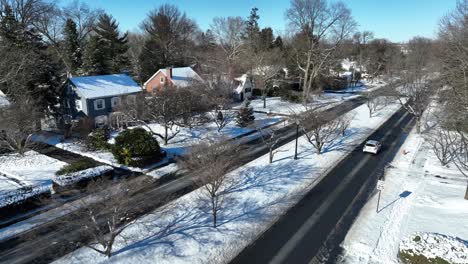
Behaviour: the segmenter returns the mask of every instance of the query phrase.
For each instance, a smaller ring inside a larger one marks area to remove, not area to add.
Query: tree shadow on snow
[[[165,257],[192,257],[185,254],[188,244],[193,249],[189,251],[201,251],[224,243],[223,235],[234,236],[237,240],[248,241],[255,232],[251,228],[267,223],[281,212],[280,208],[286,208],[302,194],[298,193],[290,194],[287,187],[300,181],[313,170],[313,166],[299,166],[295,163],[278,165],[270,164],[259,167],[247,169],[240,174],[238,179],[230,183],[224,191],[225,198],[224,205],[219,213],[217,227],[213,227],[212,217],[209,202],[205,196],[201,195],[194,201],[181,200],[176,202],[163,211],[155,212],[156,217],[151,217],[154,221],[139,222],[135,225],[139,225],[140,233],[146,233],[150,235],[133,243],[129,243],[114,253],[114,255],[125,254],[135,254],[139,251],[150,247]],[[273,193],[279,196],[276,200],[262,202],[255,197],[247,197],[241,193],[259,189],[261,196],[267,197]],[[129,237],[123,237],[124,242],[136,239]],[[131,235],[139,236],[133,231]],[[239,226],[245,227],[240,230]]]

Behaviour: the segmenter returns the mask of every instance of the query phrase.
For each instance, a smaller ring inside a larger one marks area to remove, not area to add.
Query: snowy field
[[[419,243],[409,243],[418,234],[425,234],[419,244],[426,244],[426,255],[431,257],[434,253],[448,251],[440,256],[456,256],[452,259],[453,263],[468,263],[468,200],[463,199],[465,193],[467,181],[461,174],[454,165],[442,166],[429,146],[421,136],[412,131],[386,173],[385,187],[382,193],[378,214],[376,211],[377,195],[373,196],[361,211],[342,244],[345,251],[343,258],[343,263],[398,263],[397,255],[400,247],[405,250],[412,246],[415,252]],[[452,249],[451,243],[458,243],[459,246],[461,240],[465,242],[464,260],[455,257],[459,254]],[[438,236],[439,241],[425,238]],[[402,245],[399,241],[405,241]]]
[[[227,125],[218,133],[216,125],[213,121],[202,126],[196,127],[191,129],[187,128],[178,128],[174,126],[173,131],[168,132],[170,135],[180,129],[180,131],[167,145],[163,145],[158,137],[161,148],[166,151],[169,157],[183,154],[189,146],[205,141],[215,141],[224,139],[237,137],[256,130],[256,128],[262,128],[282,121],[281,117],[259,113],[255,113],[255,121],[253,125],[248,127],[242,128],[236,125],[235,119]],[[141,172],[145,172],[159,164],[154,164],[145,168],[136,168],[123,166],[117,162],[111,152],[107,151],[92,151],[88,150],[83,142],[76,139],[70,139],[64,140],[62,135],[46,133],[35,136],[34,140],[42,142],[78,154],[91,158],[99,162],[113,166]],[[158,124],[150,124],[151,129],[155,132],[160,133],[164,133],[164,128]],[[119,133],[113,133],[108,143],[113,143],[113,139]]]
[[[11,154],[0,156],[0,207],[22,200],[39,193],[47,192],[52,185],[52,181],[56,172],[67,163],[62,162],[33,151],[26,152],[24,157],[17,154]]]
[[[368,83],[364,79],[357,87],[352,87],[340,90],[340,93],[324,93],[320,96],[314,96],[313,102],[306,107],[309,109],[318,109],[325,110],[334,106],[344,101],[359,97],[359,95],[353,93],[366,91],[370,91],[378,89],[386,85],[387,83],[378,79],[372,83]],[[306,111],[306,108],[303,104],[290,102],[283,100],[279,97],[268,97],[266,100],[266,108],[263,108],[263,101],[260,97],[251,101],[251,105],[255,111],[283,115],[289,115]],[[235,109],[240,106],[236,106]]]
[[[347,93],[341,94],[324,93],[322,96],[315,97],[313,102],[308,105],[307,108],[301,103],[294,103],[283,100],[279,97],[268,97],[267,100],[266,108],[263,108],[263,102],[262,98],[251,100],[251,105],[254,109],[254,111],[283,115],[290,115],[296,113],[300,113],[304,112],[308,109],[316,109],[325,110],[345,101],[358,97],[358,95],[350,94]]]
[[[295,142],[293,141],[281,147],[276,155],[272,164],[268,164],[268,155],[262,156],[229,174],[230,184],[225,190],[227,194],[224,208],[220,213],[217,229],[212,227],[211,216],[207,211],[207,205],[202,194],[202,189],[198,189],[172,202],[165,207],[142,218],[123,232],[122,236],[117,239],[114,249],[114,255],[110,258],[103,256],[88,248],[82,248],[60,259],[56,263],[217,263],[227,262],[252,241],[258,235],[276,220],[282,212],[294,204],[307,191],[311,188],[343,157],[364,140],[396,111],[401,107],[397,104],[391,104],[370,119],[365,105],[359,107],[347,114],[354,117],[345,137],[341,138],[332,145],[326,147],[323,154],[318,155],[303,136],[299,141],[299,160],[293,160]]]

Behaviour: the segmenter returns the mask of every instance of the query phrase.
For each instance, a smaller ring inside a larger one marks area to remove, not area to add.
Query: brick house
[[[145,82],[143,86],[146,91],[150,93],[161,89],[164,87],[186,87],[190,85],[194,81],[203,81],[201,77],[190,67],[182,67],[176,68],[168,67],[164,69],[160,69],[152,76]]]

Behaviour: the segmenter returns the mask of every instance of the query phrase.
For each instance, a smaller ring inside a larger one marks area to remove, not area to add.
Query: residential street
[[[338,223],[360,191],[362,186],[370,182],[375,184],[380,173],[402,143],[401,138],[406,136],[407,130],[413,123],[413,118],[401,109],[393,116],[378,130],[370,138],[383,142],[383,151],[377,155],[362,153],[362,146],[357,147],[346,159],[341,162],[314,188],[309,192],[292,208],[250,246],[238,255],[231,263],[319,263],[318,258],[314,258],[322,247],[332,231],[343,237],[348,230],[334,230]],[[326,251],[332,251],[334,248],[327,248]]]
[[[72,230],[66,225],[66,221],[74,221],[66,216],[61,219],[53,221],[39,226],[19,235],[0,242],[0,263],[29,263],[33,261],[36,263],[47,263],[61,256],[74,250],[80,246],[75,243],[66,243],[66,241],[86,241],[90,238],[83,237],[78,230]],[[192,175],[185,175],[160,186],[151,185],[140,191],[138,195],[134,197],[131,203],[131,208],[135,218],[153,210],[162,205],[156,201],[160,201],[162,197],[166,197],[170,194],[174,194],[171,198],[176,198],[194,189]],[[244,164],[269,152],[260,137],[252,140],[247,138],[245,142],[248,147],[240,154]],[[331,118],[345,113],[363,104],[365,99],[359,98],[344,102],[337,106],[324,111],[324,115]],[[296,128],[294,124],[279,129],[276,133],[281,136],[281,141],[278,145],[278,147],[293,140],[296,135]],[[130,180],[133,181],[139,181],[138,177]]]

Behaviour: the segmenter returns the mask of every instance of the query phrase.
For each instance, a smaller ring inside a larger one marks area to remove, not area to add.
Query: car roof
[[[365,142],[367,143],[365,144],[369,143],[372,144],[376,145],[374,144],[379,144],[379,141],[375,140],[369,140]]]

